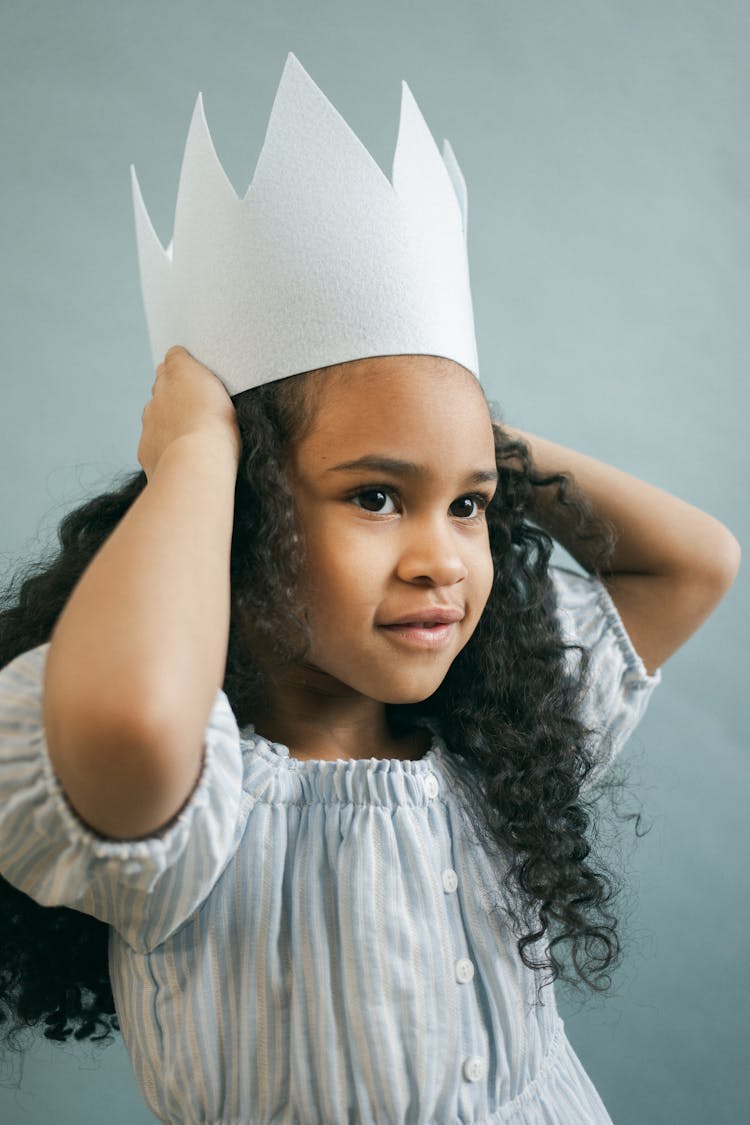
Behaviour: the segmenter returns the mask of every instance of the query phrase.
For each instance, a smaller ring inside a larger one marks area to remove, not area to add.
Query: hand
[[[241,440],[234,406],[228,393],[219,378],[181,346],[174,346],[167,351],[164,361],[156,368],[156,378],[152,388],[152,396],[142,412],[142,431],[137,453],[138,460],[150,481],[164,451],[178,438],[191,433],[208,432],[224,439],[239,463]]]

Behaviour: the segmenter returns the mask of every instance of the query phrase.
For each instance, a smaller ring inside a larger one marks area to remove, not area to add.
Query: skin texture
[[[472,374],[454,362],[431,356],[386,356],[357,361],[327,371],[316,383],[316,411],[312,426],[289,452],[288,470],[304,534],[314,642],[303,665],[278,669],[267,708],[258,715],[255,728],[263,735],[288,746],[293,757],[308,758],[421,757],[430,741],[423,730],[396,738],[388,729],[384,704],[417,702],[433,694],[475,629],[490,593],[493,571],[484,507],[495,493],[495,455],[490,415],[482,390]],[[448,644],[437,649],[416,648],[401,641],[382,624],[436,605],[458,607],[465,616],[452,625]],[[334,468],[367,455],[415,462],[419,472]],[[477,471],[492,479],[472,480]]]

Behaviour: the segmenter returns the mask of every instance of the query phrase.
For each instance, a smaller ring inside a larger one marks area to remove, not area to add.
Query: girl
[[[152,339],[171,341],[175,315],[201,347],[169,347],[143,414],[138,474],[63,519],[60,557],[26,579],[0,618],[0,983],[6,1031],[43,1025],[51,1039],[121,1030],[145,1101],[164,1123],[272,1123],[603,1123],[608,1114],[565,1036],[548,984],[562,974],[603,989],[619,952],[610,881],[592,856],[592,801],[599,781],[642,715],[665,660],[698,628],[734,580],[740,548],[717,520],[630,475],[494,420],[478,379],[465,245],[466,189],[449,145],[439,153],[405,84],[391,185],[290,53],[250,190],[240,204],[218,166],[198,100],[183,164],[172,253],[162,250],[143,211],[136,210],[142,278]],[[587,574],[548,566],[555,538]]]
[[[143,1096],[165,1122],[607,1122],[608,1114],[567,1040],[547,982],[564,973],[602,988],[619,952],[608,879],[589,860],[593,784],[636,726],[666,659],[695,631],[732,584],[740,553],[733,535],[711,516],[621,471],[493,420],[479,382],[457,363],[424,354],[368,358],[272,382],[230,398],[217,377],[177,346],[158,368],[137,454],[144,471],[65,517],[59,558],[27,580],[0,620],[0,844],[3,1001],[19,1027],[46,1023],[48,1039],[120,1028]],[[548,566],[554,537],[574,555],[589,575]]]

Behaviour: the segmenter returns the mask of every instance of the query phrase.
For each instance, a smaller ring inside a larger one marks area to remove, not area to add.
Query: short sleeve
[[[634,731],[644,714],[653,690],[661,681],[661,669],[649,675],[627,632],[617,609],[606,587],[596,576],[580,574],[562,567],[551,567],[550,571],[556,598],[556,610],[565,642],[582,645],[588,652],[590,661],[581,704],[580,718],[588,727],[597,729],[599,758],[586,783],[591,784],[610,766]],[[577,671],[580,655],[575,649],[568,652],[571,668]]]
[[[191,796],[175,818],[155,836],[125,842],[102,837],[81,820],[68,801],[52,767],[47,748],[42,715],[42,695],[48,643],[19,655],[0,671],[0,875],[40,904],[72,907],[108,923],[137,951],[147,952],[169,937],[204,901],[239,845],[243,769],[238,724],[224,692],[218,689],[205,733],[202,772]]]

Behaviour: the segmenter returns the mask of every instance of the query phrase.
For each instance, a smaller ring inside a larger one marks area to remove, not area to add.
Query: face
[[[485,510],[496,489],[496,470],[492,428],[486,401],[474,376],[453,362],[429,356],[396,356],[354,361],[316,376],[317,409],[311,430],[290,450],[288,467],[305,540],[313,641],[305,667],[332,691],[357,693],[384,703],[418,702],[434,692],[475,629],[490,593],[493,572]]]

